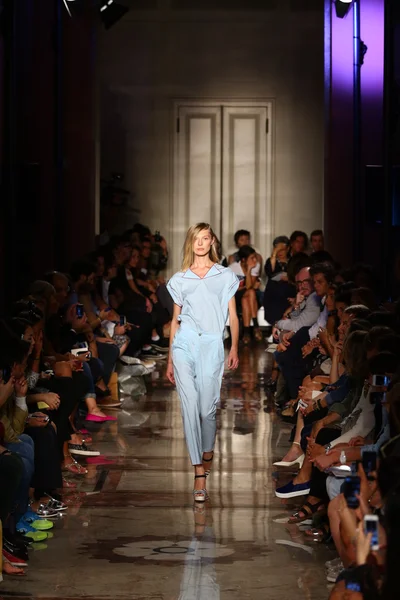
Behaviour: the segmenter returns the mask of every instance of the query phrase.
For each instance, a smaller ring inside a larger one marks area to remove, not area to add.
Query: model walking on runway
[[[194,500],[203,503],[206,499],[206,478],[210,471],[216,435],[216,408],[219,400],[222,377],[224,369],[224,355],[223,334],[229,311],[232,344],[228,359],[228,369],[236,369],[239,363],[238,354],[239,325],[234,297],[239,285],[238,278],[232,271],[219,265],[215,247],[216,239],[210,225],[203,222],[189,228],[184,246],[182,270],[174,275],[170,280],[167,287],[174,301],[174,312],[171,327],[169,360],[167,370],[167,378],[176,385],[180,399],[185,437],[189,453],[195,471]]]

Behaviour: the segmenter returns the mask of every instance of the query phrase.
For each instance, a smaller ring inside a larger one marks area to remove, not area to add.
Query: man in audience
[[[302,351],[304,346],[311,340],[317,338],[320,329],[326,327],[328,318],[328,310],[325,304],[328,293],[334,277],[334,269],[328,264],[318,264],[313,267],[303,271],[307,271],[312,279],[312,285],[315,291],[312,295],[318,306],[318,313],[315,309],[315,320],[311,327],[308,324],[298,329],[295,323],[293,329],[282,334],[282,346],[278,347],[278,351],[275,356],[288,388],[290,398],[297,398],[298,390],[303,379],[312,368],[313,356],[317,349],[306,357]]]
[[[311,253],[321,252],[325,250],[324,243],[324,238],[323,231],[319,229],[312,231],[310,238]]]
[[[251,235],[249,231],[242,229],[236,232],[234,236],[234,242],[237,250],[228,257],[228,266],[235,262],[240,262],[239,251],[241,247],[247,246],[251,246]],[[257,259],[257,263],[260,267],[260,273],[263,266],[263,261],[261,255],[255,250],[256,255]]]
[[[310,267],[305,267],[300,270],[295,277],[296,286],[298,291],[295,299],[286,317],[276,322],[273,328],[273,335],[275,339],[279,339],[282,333],[291,332],[295,333],[304,327],[310,327],[316,323],[321,313],[321,300],[314,291],[314,285],[313,280],[310,274]]]
[[[305,232],[299,230],[295,230],[290,237],[290,256],[292,257],[299,253],[306,253],[308,246],[308,238]]]

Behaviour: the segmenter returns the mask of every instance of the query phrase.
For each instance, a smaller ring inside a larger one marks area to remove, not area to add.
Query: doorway
[[[175,103],[174,178],[171,229],[173,241],[172,264],[174,272],[179,269],[181,261],[181,251],[187,229],[196,222],[209,222],[220,239],[225,256],[233,250],[233,236],[237,229],[248,229],[252,235],[252,243],[264,258],[269,255],[273,230],[272,189],[272,101],[244,102],[191,102],[183,101]]]

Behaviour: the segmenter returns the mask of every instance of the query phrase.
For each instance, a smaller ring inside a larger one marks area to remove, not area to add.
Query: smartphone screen
[[[363,452],[362,459],[362,463],[364,471],[368,479],[371,480],[370,477],[371,472],[377,471],[376,470],[377,456],[376,452]]]
[[[383,375],[379,375],[375,374],[372,378],[372,385],[375,386],[387,386],[389,383],[389,379],[388,377]]]
[[[125,326],[126,324],[126,316],[122,315],[120,315],[120,326]]]
[[[355,496],[360,494],[360,477],[353,475],[345,478],[344,489],[344,494],[347,504],[349,508],[355,509],[359,507],[359,499]]]
[[[84,308],[82,304],[77,304],[76,307],[76,314],[79,319],[83,318],[84,314]]]
[[[347,581],[346,584],[346,590],[352,591],[355,592],[361,592],[361,587],[359,583],[354,581]]]
[[[371,543],[371,549],[375,550],[379,549],[379,535],[378,524],[379,522],[378,517],[371,515],[366,515],[364,518],[364,528],[365,534],[372,534]]]

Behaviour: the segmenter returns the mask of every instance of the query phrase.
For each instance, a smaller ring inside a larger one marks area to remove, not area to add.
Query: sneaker
[[[153,348],[158,351],[164,353],[169,352],[169,341],[166,337],[162,339],[158,339],[160,340],[153,342],[152,340],[151,344],[152,348]]]
[[[154,370],[156,366],[156,362],[152,360],[142,360],[141,359],[140,364],[150,370]]]
[[[157,360],[161,360],[166,358],[165,354],[158,351],[154,348],[152,347],[148,350],[142,350],[140,355],[146,359],[149,358],[153,358]]]
[[[125,367],[122,375],[120,383],[124,384],[123,383],[133,377],[140,377],[142,376],[151,374],[152,371],[143,365],[142,364],[138,364],[136,365],[132,365]],[[129,377],[127,377],[127,376],[129,372]]]
[[[40,542],[45,540],[49,538],[49,533],[43,531],[39,531],[35,529],[27,523],[20,520],[16,526],[17,532],[23,536],[23,537],[27,538],[31,541],[36,542]]]
[[[25,562],[28,560],[28,553],[26,549],[26,548],[17,547],[9,542],[7,539],[3,539],[3,550],[8,551],[6,552],[10,554],[15,558]]]
[[[151,360],[140,360],[139,358],[127,356],[123,355],[120,359],[121,362],[127,365],[139,365],[144,366],[149,369],[150,369],[156,366],[156,362]]]
[[[68,444],[69,452],[72,454],[84,456],[99,456],[101,452],[93,450],[92,450],[87,447],[85,443],[81,443],[83,444]]]
[[[336,567],[341,564],[342,564],[342,561],[340,557],[338,557],[334,559],[326,562],[325,565],[328,571],[329,570]]]
[[[40,518],[37,514],[32,511],[27,511],[23,516],[20,521],[23,526],[24,524],[29,525],[35,530],[42,531],[46,531],[54,527],[54,523],[49,520],[44,518]],[[21,532],[18,526],[17,524],[17,531]]]
[[[339,564],[339,565],[334,568],[330,569],[327,573],[326,578],[329,583],[336,583],[337,579],[342,571],[343,571],[344,567],[342,563]]]
[[[308,495],[310,491],[310,481],[300,484],[295,484],[294,485],[292,481],[287,484],[275,490],[275,495],[279,498],[290,498],[299,496]]]

